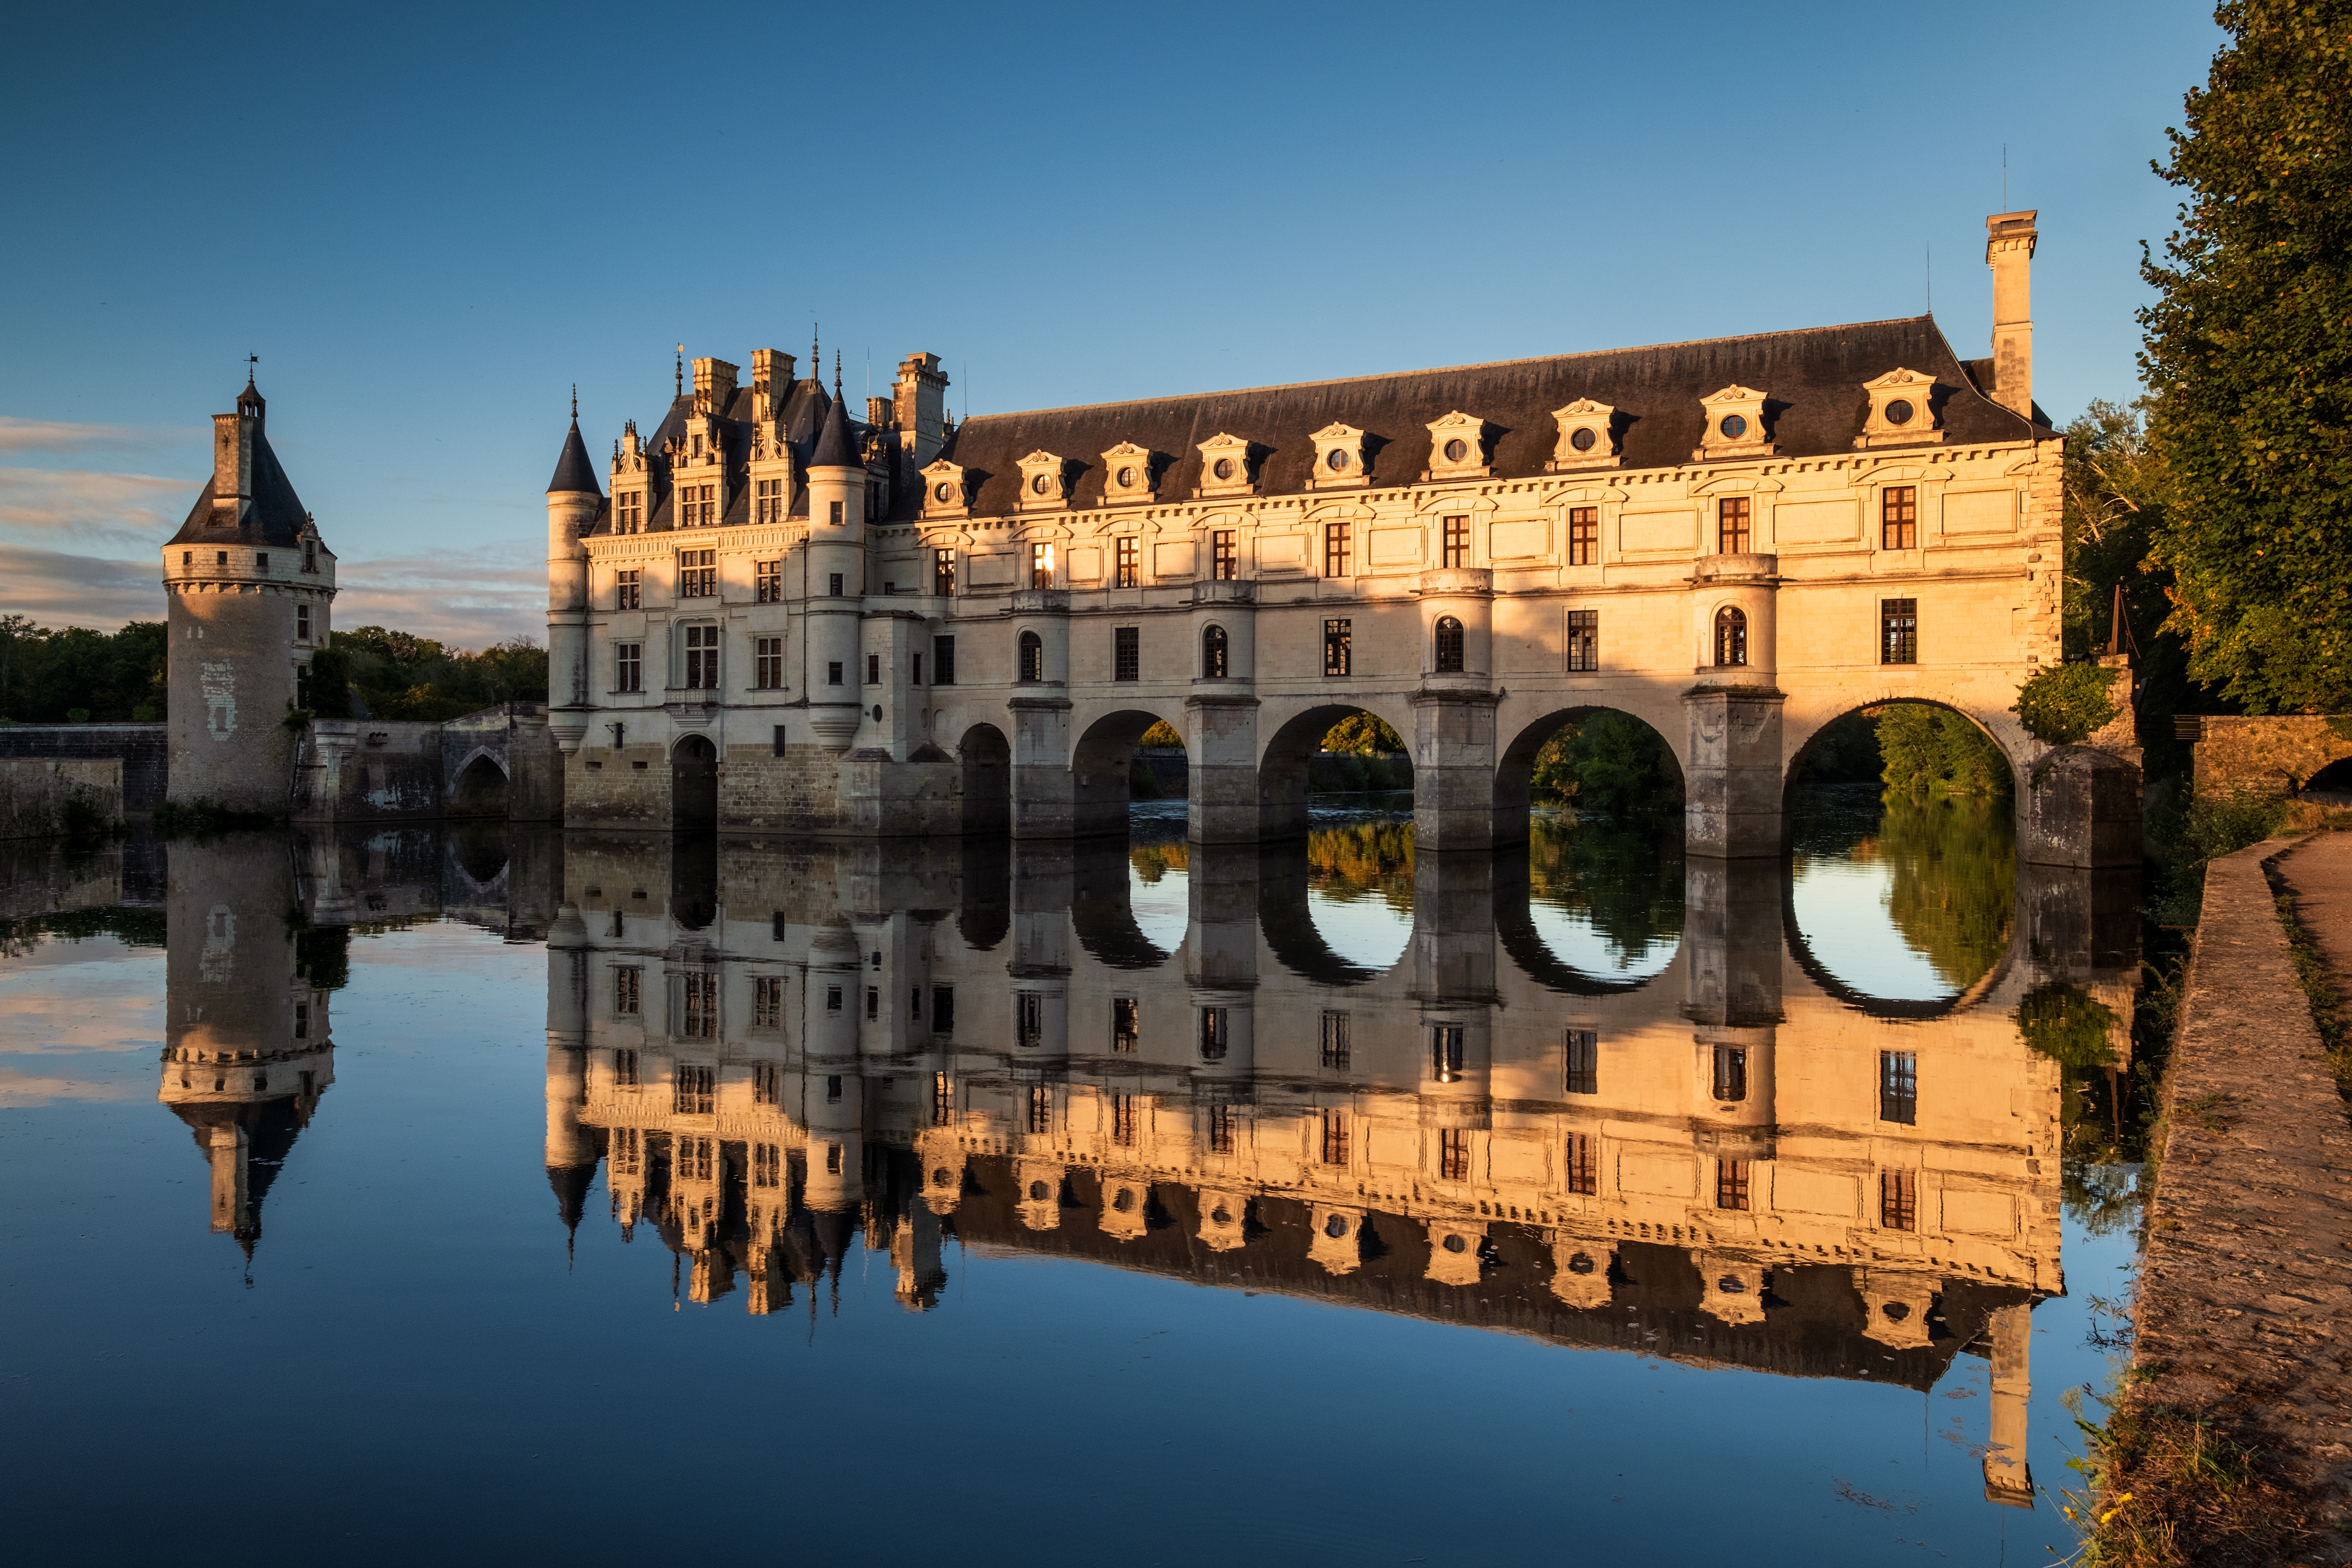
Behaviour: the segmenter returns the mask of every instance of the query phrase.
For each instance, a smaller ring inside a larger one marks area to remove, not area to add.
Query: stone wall
[[[2194,793],[2199,796],[2224,796],[2243,789],[2277,796],[2298,793],[2305,782],[2330,763],[2352,755],[2352,718],[2316,716],[2252,717],[2202,716],[2194,720],[2199,731],[2193,751]]]
[[[18,724],[0,726],[0,758],[120,759],[122,816],[145,817],[165,798],[168,787],[170,755],[164,722],[45,725]]]
[[[0,758],[0,837],[49,837],[65,831],[67,803],[77,798],[86,802],[100,822],[113,823],[122,818],[122,763],[118,759]]]
[[[438,817],[443,812],[443,726],[436,722],[408,721],[314,721],[306,733],[296,763],[290,816],[297,821],[358,822]]]

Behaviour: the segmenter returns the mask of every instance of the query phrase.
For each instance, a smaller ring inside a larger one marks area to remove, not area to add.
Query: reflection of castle
[[[1580,974],[1547,951],[1528,915],[1524,860],[1423,855],[1413,871],[1412,942],[1390,973],[1367,978],[1316,936],[1298,853],[1191,849],[1189,931],[1174,954],[1153,948],[1129,916],[1124,854],[1056,846],[986,848],[730,844],[723,871],[709,841],[566,841],[563,904],[550,935],[548,1168],[574,1224],[601,1158],[617,1220],[650,1223],[690,1263],[693,1299],[710,1301],[743,1281],[751,1311],[773,1310],[841,1263],[856,1227],[898,1264],[901,1300],[928,1308],[943,1282],[940,1238],[1040,1251],[1707,1363],[1929,1386],[1962,1349],[1990,1357],[1994,1388],[1989,1495],[2030,1504],[2023,1451],[2030,1304],[2060,1289],[2056,1066],[2021,1045],[2011,1014],[2065,939],[2088,889],[2034,885],[2008,957],[1957,1005],[1880,1006],[1824,984],[1783,931],[1780,865],[1707,863],[1691,871],[1683,948],[1664,973],[1639,984]]]

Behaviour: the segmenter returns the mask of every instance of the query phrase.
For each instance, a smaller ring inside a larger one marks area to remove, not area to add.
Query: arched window
[[[1459,673],[1465,669],[1465,638],[1463,624],[1456,618],[1444,616],[1436,622],[1434,637],[1434,669],[1440,673]]]
[[[1748,622],[1743,611],[1731,605],[1720,609],[1716,618],[1714,664],[1719,667],[1738,667],[1748,664]]]
[[[1226,679],[1229,673],[1229,637],[1223,627],[1212,625],[1203,631],[1202,648],[1202,674],[1204,679]]]
[[[1038,682],[1045,679],[1042,639],[1034,632],[1025,631],[1021,633],[1018,641],[1019,661],[1019,679],[1024,682]]]

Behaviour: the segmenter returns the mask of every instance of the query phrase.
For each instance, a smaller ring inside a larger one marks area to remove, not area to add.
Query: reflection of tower
[[[1687,863],[1684,947],[1688,989],[1685,1016],[1695,1026],[1697,1122],[1702,1146],[1711,1144],[1718,1159],[1738,1162],[1772,1160],[1776,1111],[1775,1053],[1781,1007],[1780,865],[1775,861],[1694,858]]]
[[[286,914],[295,904],[291,875],[283,855],[253,855],[231,847],[178,844],[171,847],[165,1044],[159,1099],[191,1127],[211,1166],[212,1229],[236,1236],[249,1256],[260,1232],[259,1207],[268,1185],[332,1077],[326,988],[311,984],[311,971],[327,969],[325,949],[344,940],[343,931],[299,931]]]
[[[862,1194],[864,1086],[858,1049],[862,963],[856,936],[845,921],[825,927],[811,942],[805,1044],[803,1119],[807,1131],[805,1200],[808,1208],[825,1213],[856,1213]]]
[[[1987,1499],[2010,1506],[2032,1508],[2033,1488],[2027,1455],[2031,1388],[2030,1367],[2031,1305],[2018,1304],[1995,1309],[1991,1313],[1991,1401],[1990,1442],[1983,1462]]]
[[[588,1100],[585,1025],[588,951],[586,927],[575,905],[562,904],[548,935],[548,985],[545,1168],[568,1234],[576,1233],[587,1194],[594,1180],[598,1153],[593,1134],[582,1129],[579,1113]]]

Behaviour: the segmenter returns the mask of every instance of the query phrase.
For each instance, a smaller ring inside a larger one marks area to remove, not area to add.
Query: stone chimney
[[[214,521],[217,525],[233,526],[239,521],[253,495],[254,441],[258,420],[242,412],[215,416]]]
[[[1989,216],[1986,259],[1994,275],[1992,353],[1993,384],[1987,389],[1993,399],[2031,421],[2033,414],[2032,382],[2032,325],[2030,305],[2030,268],[2037,239],[2034,210]]]
[[[706,357],[693,360],[693,382],[695,396],[695,413],[724,417],[736,388],[740,367],[728,362]]]
[[[941,361],[935,353],[917,353],[899,362],[893,396],[895,421],[912,457],[912,466],[918,469],[929,463],[945,444],[944,394],[950,383],[940,369]]]
[[[753,419],[764,422],[778,417],[794,383],[795,359],[792,354],[773,349],[753,350],[751,360],[754,402]]]

